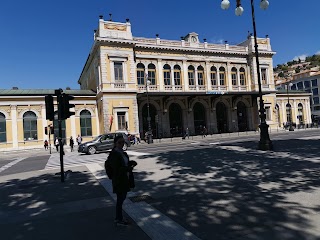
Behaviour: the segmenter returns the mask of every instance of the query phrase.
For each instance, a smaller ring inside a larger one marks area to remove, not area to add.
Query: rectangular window
[[[314,97],[313,100],[314,105],[315,104],[319,104],[319,97]]]
[[[302,90],[303,88],[303,83],[302,82],[298,82],[297,85],[298,90]]]
[[[174,81],[176,86],[180,86],[181,84],[181,80],[180,71],[175,71],[174,74]]]
[[[222,86],[226,85],[225,84],[225,73],[224,72],[220,72],[219,74],[220,84]]]
[[[203,86],[204,85],[203,72],[199,72],[197,73],[198,77],[198,85],[199,85]]]
[[[318,86],[317,81],[317,79],[313,79],[315,80],[311,80],[312,84],[312,86]]]
[[[150,85],[156,85],[156,83],[155,70],[149,70],[148,73],[148,80],[150,81]]]
[[[265,108],[266,112],[266,120],[269,121],[271,120],[271,113],[270,106],[266,106]]]
[[[232,85],[235,85],[233,86],[237,85],[237,77],[236,73],[231,73]]]
[[[261,70],[261,83],[263,84],[267,84],[267,69],[263,68]]]
[[[214,86],[218,85],[217,84],[216,76],[216,72],[211,72],[211,84]]]
[[[115,81],[123,81],[123,63],[121,62],[114,62],[114,69]]]
[[[118,130],[126,130],[126,122],[125,118],[126,112],[117,112],[118,128]]]
[[[195,85],[194,78],[194,72],[193,71],[189,71],[188,73],[189,85]]]
[[[144,85],[145,83],[144,78],[145,80],[145,75],[143,70],[137,70],[137,81],[138,85]]]
[[[171,84],[170,81],[171,83],[170,79],[171,81],[170,76],[170,71],[164,70],[163,75],[164,73],[164,84],[167,85],[171,85]]]
[[[245,84],[246,86],[245,78],[245,74],[240,72],[240,85],[244,86]]]
[[[318,92],[318,88],[316,88],[312,89],[313,96],[314,95],[318,95],[319,93]]]
[[[310,82],[308,81],[304,81],[304,84],[305,88],[310,88]]]

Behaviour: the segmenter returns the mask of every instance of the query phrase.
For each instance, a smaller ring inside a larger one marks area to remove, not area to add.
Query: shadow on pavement
[[[150,180],[150,171],[136,172],[138,183],[136,188],[150,192],[153,198],[149,203],[202,239],[279,239],[283,240],[290,239],[308,240],[313,239],[320,239],[320,206],[319,199],[311,194],[317,190],[320,194],[320,153],[318,140],[292,140],[288,141],[273,141],[276,151],[270,152],[256,151],[257,142],[253,142],[222,144],[218,146],[208,147],[185,151],[178,151],[160,154],[157,159],[158,163],[165,166],[160,170],[171,171],[170,176],[158,181]]]
[[[14,239],[32,240],[37,239],[46,239],[50,240],[57,239],[131,239],[149,239],[142,230],[133,223],[129,228],[122,229],[114,226],[114,213],[115,209],[114,202],[97,180],[84,167],[79,171],[70,172],[64,183],[60,183],[60,176],[53,173],[48,173],[40,174],[22,179],[11,179],[4,182],[0,183],[0,227],[1,239],[9,240]]]

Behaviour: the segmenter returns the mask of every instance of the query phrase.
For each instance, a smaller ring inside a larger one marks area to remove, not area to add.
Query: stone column
[[[15,105],[11,105],[11,111],[12,127],[12,147],[14,148],[18,148],[18,129],[17,116],[18,118],[17,113],[17,106]]]

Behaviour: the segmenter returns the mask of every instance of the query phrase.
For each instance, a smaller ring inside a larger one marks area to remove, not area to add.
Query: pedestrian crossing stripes
[[[25,159],[26,158],[20,158],[18,159],[17,159],[5,165],[0,168],[0,173],[4,171],[12,166]]]
[[[92,163],[104,164],[104,163],[107,158],[109,154],[109,152],[95,154],[93,155],[80,154],[76,152],[66,152],[66,155],[64,155],[64,168],[69,168],[86,165],[87,164],[94,164]],[[60,168],[60,157],[59,153],[55,153],[53,154],[52,154],[47,163],[45,167],[45,170],[56,169]],[[144,153],[132,151],[127,151],[129,157],[148,155],[150,155],[148,153]]]

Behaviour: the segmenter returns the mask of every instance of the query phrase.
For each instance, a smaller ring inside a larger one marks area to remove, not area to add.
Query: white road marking
[[[2,172],[7,169],[11,167],[21,161],[25,159],[26,159],[26,157],[24,158],[20,158],[13,161],[5,165],[0,168],[0,172]]]

